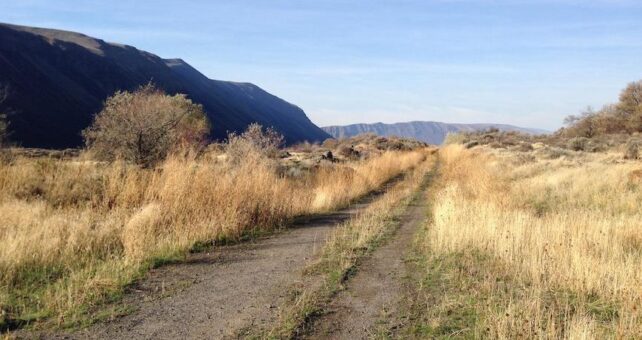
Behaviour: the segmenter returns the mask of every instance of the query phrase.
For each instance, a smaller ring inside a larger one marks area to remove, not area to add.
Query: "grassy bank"
[[[410,331],[416,336],[479,338],[638,338],[642,336],[642,273],[639,269],[642,262],[642,192],[640,179],[635,175],[642,164],[634,161],[622,162],[620,155],[576,153],[556,160],[538,158],[531,154],[484,149],[467,150],[460,146],[449,146],[441,151],[442,167],[441,187],[435,199],[433,218],[422,235],[421,251],[425,273],[419,286],[421,302],[415,306],[415,314],[421,316],[421,320],[413,324]]]
[[[95,305],[119,297],[125,286],[143,274],[145,270],[160,263],[182,258],[194,245],[219,240],[237,239],[250,232],[271,230],[282,226],[295,216],[324,212],[342,207],[423,161],[426,156],[422,151],[397,152],[391,151],[367,159],[345,163],[329,163],[295,177],[280,175],[279,164],[258,154],[247,153],[241,160],[229,162],[215,154],[200,156],[172,156],[156,168],[144,169],[123,163],[100,163],[78,159],[67,160],[18,158],[0,164],[0,321],[0,329],[5,330],[35,323],[40,326],[68,326],[86,320],[87,313]]]

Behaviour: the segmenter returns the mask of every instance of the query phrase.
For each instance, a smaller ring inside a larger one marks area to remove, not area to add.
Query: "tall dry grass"
[[[150,265],[182,256],[197,243],[237,238],[248,232],[278,228],[295,216],[322,212],[340,208],[421,162],[426,157],[422,151],[407,152],[386,152],[380,156],[357,162],[328,165],[299,178],[279,177],[275,162],[256,153],[250,153],[240,162],[226,162],[212,154],[197,158],[190,156],[172,156],[156,169],[144,169],[123,163],[99,163],[88,161],[20,158],[0,165],[0,325],[7,329],[24,323],[50,317],[62,325],[81,321],[95,304],[116,297],[125,285],[137,277]]]
[[[449,146],[441,150],[443,185],[434,202],[434,221],[426,235],[425,243],[434,256],[475,252],[496,261],[505,272],[493,275],[490,268],[480,267],[472,271],[484,273],[477,289],[486,291],[485,301],[496,300],[482,308],[482,322],[478,323],[476,334],[499,338],[642,338],[642,182],[629,175],[642,167],[640,162],[614,162],[618,157],[594,154],[580,154],[572,159],[545,160],[521,156],[517,153],[467,150],[460,146]],[[508,284],[501,278],[505,273],[511,277]],[[480,256],[464,257],[473,261]],[[475,268],[475,262],[466,266]]]

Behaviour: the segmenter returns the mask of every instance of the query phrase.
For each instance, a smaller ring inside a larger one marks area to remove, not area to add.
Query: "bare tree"
[[[590,106],[586,110],[579,115],[571,115],[565,118],[564,122],[568,127],[564,130],[568,135],[573,136],[590,138],[596,135],[598,128],[597,129],[596,119],[599,114],[594,111]]]
[[[642,80],[638,81],[629,83],[625,89],[621,93],[619,98],[620,100],[620,107],[623,111],[628,112],[632,112],[638,110],[641,105],[642,107]]]
[[[642,80],[635,82],[629,83],[625,89],[621,92],[618,105],[618,109],[623,116],[626,117],[628,132],[642,132]]]
[[[104,107],[96,116],[92,125],[82,132],[87,146],[98,159],[111,160],[119,158],[145,166],[150,166],[165,158],[170,151],[181,146],[194,146],[203,142],[209,130],[209,123],[203,111],[202,106],[194,103],[181,94],[171,96],[166,94],[151,83],[133,92],[117,92],[111,97],[106,100]]]

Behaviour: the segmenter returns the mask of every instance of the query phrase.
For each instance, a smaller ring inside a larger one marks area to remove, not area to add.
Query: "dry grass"
[[[462,282],[475,281],[466,292],[469,296],[462,304],[474,309],[468,331],[470,336],[498,338],[642,338],[642,224],[642,183],[631,174],[642,167],[641,162],[621,162],[619,155],[579,153],[572,157],[549,160],[523,156],[518,153],[485,149],[467,150],[455,145],[441,150],[443,187],[435,199],[434,222],[429,227],[424,240],[429,258],[444,260],[456,255],[452,278]],[[432,322],[438,327],[443,316],[433,314]]]
[[[143,169],[122,163],[98,163],[79,159],[69,160],[19,158],[0,164],[0,318],[0,329],[19,327],[38,320],[49,319],[60,325],[69,325],[86,320],[88,311],[98,303],[117,297],[122,293],[122,288],[151,266],[181,257],[195,245],[218,240],[237,239],[247,233],[278,228],[295,216],[322,212],[339,208],[421,162],[426,157],[422,151],[390,152],[363,161],[341,164],[330,164],[298,178],[279,177],[275,162],[256,153],[248,153],[241,163],[233,164],[211,154],[197,158],[190,156],[172,156],[155,169]]]

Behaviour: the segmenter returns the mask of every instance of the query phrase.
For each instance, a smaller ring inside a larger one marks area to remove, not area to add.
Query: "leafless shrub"
[[[203,143],[209,130],[209,123],[200,105],[194,103],[181,94],[171,96],[158,89],[153,84],[148,84],[133,92],[117,92],[111,97],[106,100],[104,107],[96,116],[92,125],[82,132],[87,146],[96,158],[111,161],[119,158],[145,166],[150,166],[164,159],[170,151],[181,146],[195,146]]]
[[[275,158],[279,156],[280,147],[283,145],[284,137],[275,130],[271,128],[264,129],[259,123],[254,123],[249,125],[246,131],[239,135],[234,133],[229,134],[226,149],[228,159],[233,163],[239,163],[244,159],[251,157],[268,158]]]

